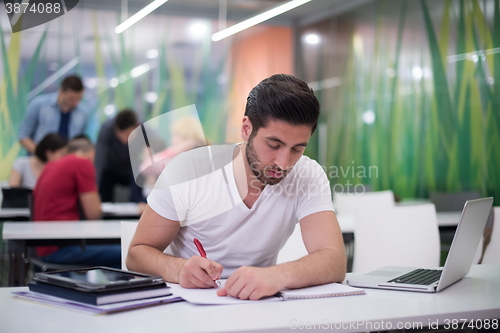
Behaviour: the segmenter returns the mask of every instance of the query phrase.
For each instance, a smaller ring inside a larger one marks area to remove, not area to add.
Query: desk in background
[[[9,258],[9,286],[24,285],[26,277],[25,264],[26,255],[28,247],[46,245],[55,245],[59,246],[81,244],[83,240],[85,244],[119,244],[121,236],[120,225],[120,221],[102,220],[96,221],[64,221],[42,222],[4,222],[2,238],[7,241],[7,245]]]
[[[436,212],[437,217],[438,227],[442,228],[447,227],[457,227],[461,214],[461,212]],[[354,232],[355,226],[355,221],[354,217],[340,214],[337,216],[341,229],[343,233]]]
[[[138,204],[134,203],[125,202],[123,203],[102,203],[101,207],[103,214],[104,219],[110,218],[117,219],[136,219],[140,217],[140,212],[138,206]],[[0,221],[25,220],[29,220],[30,214],[28,208],[5,208],[0,210]]]
[[[103,316],[91,316],[67,310],[14,299],[9,295],[13,291],[26,291],[26,287],[0,288],[0,318],[1,328],[7,332],[89,333],[107,333],[112,332],[129,333],[162,331],[167,332],[274,332],[302,331],[299,325],[314,324],[318,331],[324,331],[320,325],[327,325],[339,332],[357,332],[361,331],[397,329],[397,325],[415,325],[422,322],[422,327],[427,327],[431,323],[445,324],[455,319],[461,324],[461,319],[474,320],[473,324],[485,322],[481,319],[500,318],[500,265],[473,266],[468,276],[440,292],[431,294],[412,292],[376,290],[366,289],[367,295],[277,302],[257,302],[241,305],[209,306],[197,306],[185,302],[169,304]]]

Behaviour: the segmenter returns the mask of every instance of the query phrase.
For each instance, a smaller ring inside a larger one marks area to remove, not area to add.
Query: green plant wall
[[[500,0],[422,0],[416,1],[380,0],[302,29],[299,34],[318,33],[322,43],[315,45],[300,44],[300,75],[312,83],[322,106],[322,122],[327,125],[326,144],[326,170],[341,170],[345,172],[328,172],[333,184],[360,183],[371,186],[375,190],[391,189],[402,198],[427,197],[430,191],[458,192],[463,191],[480,191],[483,196],[494,195],[499,205],[500,192]],[[322,155],[317,150],[311,154]]]

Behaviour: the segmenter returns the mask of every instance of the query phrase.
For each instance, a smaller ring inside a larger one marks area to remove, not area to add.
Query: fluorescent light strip
[[[216,33],[212,34],[212,41],[218,41],[241,31],[265,21],[297,7],[312,0],[293,0],[291,1],[248,19]]]
[[[80,61],[79,57],[75,57],[62,67],[53,74],[39,85],[27,94],[27,99],[30,100],[56,81],[61,77],[67,72],[79,63]]]
[[[123,22],[114,29],[117,34],[121,33],[133,25],[152,12],[163,4],[169,0],[155,0],[135,14]]]

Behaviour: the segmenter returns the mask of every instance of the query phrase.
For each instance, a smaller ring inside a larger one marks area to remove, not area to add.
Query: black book
[[[94,305],[102,305],[136,300],[171,295],[170,288],[165,283],[152,286],[141,287],[130,289],[105,292],[86,292],[57,286],[41,282],[33,281],[28,284],[29,290],[32,291],[73,301]]]

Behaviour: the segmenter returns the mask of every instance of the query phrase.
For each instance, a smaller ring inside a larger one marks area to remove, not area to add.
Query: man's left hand
[[[232,296],[240,299],[251,300],[257,300],[263,297],[274,295],[285,287],[285,282],[283,277],[277,266],[267,267],[263,268],[257,267],[242,266],[235,271],[227,280],[224,287],[217,291],[217,296]]]

